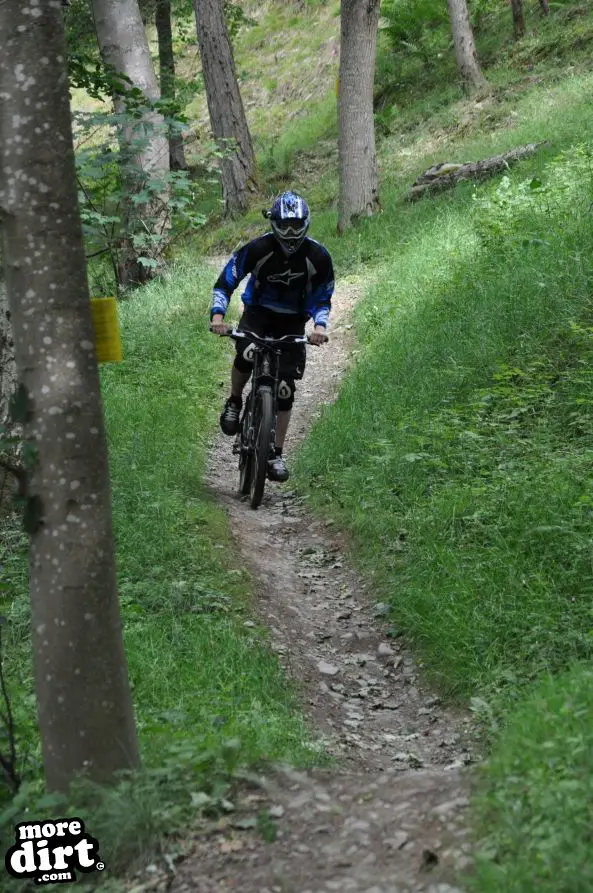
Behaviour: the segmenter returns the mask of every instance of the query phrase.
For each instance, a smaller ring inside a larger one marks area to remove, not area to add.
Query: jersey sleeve
[[[335,279],[332,260],[328,251],[322,247],[321,258],[311,297],[312,317],[315,325],[326,327],[331,309],[331,301],[335,287]]]
[[[231,257],[220,274],[214,285],[210,314],[211,319],[216,313],[225,316],[233,293],[243,279],[253,269],[253,259],[252,242],[240,247]]]

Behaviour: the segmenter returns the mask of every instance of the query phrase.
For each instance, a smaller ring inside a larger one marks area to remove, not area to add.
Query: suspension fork
[[[247,426],[247,436],[253,430],[254,420],[255,405],[258,383],[260,376],[260,368],[261,356],[260,351],[256,346],[255,351],[253,368],[251,378],[251,389],[249,397],[245,407]],[[249,443],[250,438],[242,443],[242,448],[247,451],[254,445]],[[243,433],[244,427],[242,424],[241,435],[243,439]]]

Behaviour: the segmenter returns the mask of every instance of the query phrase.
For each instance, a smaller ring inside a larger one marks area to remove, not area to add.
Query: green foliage
[[[256,21],[247,14],[244,9],[242,4],[234,2],[231,0],[224,0],[224,11],[228,29],[231,39],[235,39],[241,28],[255,25]]]
[[[528,697],[508,717],[502,735],[497,737],[493,755],[481,771],[477,808],[477,836],[484,836],[475,871],[467,881],[468,888],[480,893],[586,893],[593,888],[593,864],[591,860],[591,809],[593,802],[593,674],[590,664],[578,664],[557,678],[546,677]]]
[[[420,85],[432,84],[439,73],[441,84],[447,75],[452,83],[456,83],[455,60],[451,45],[451,35],[446,0],[386,0],[381,7],[380,32],[382,39],[380,43],[376,92],[376,101],[379,111],[394,107],[393,102],[405,91],[412,89],[417,92]],[[379,124],[387,123],[383,116]]]
[[[582,214],[584,202],[593,200],[593,151],[589,145],[578,144],[561,153],[548,165],[545,184],[539,176],[518,182],[505,175],[492,191],[485,192],[476,189],[474,194],[476,230],[486,248],[492,251],[525,248],[536,244],[544,250],[550,243],[538,237],[538,233],[546,228],[546,219],[553,218],[555,226],[569,224],[574,220],[575,213]]]
[[[435,45],[441,50],[444,42],[440,34],[435,44],[435,32],[448,25],[448,16],[446,0],[388,0],[382,5],[381,14],[384,20],[383,28],[391,43],[394,51],[398,52],[402,50],[419,53],[427,64],[434,64]]]
[[[163,260],[173,241],[201,227],[206,219],[197,209],[198,186],[187,171],[172,171],[156,176],[148,176],[134,159],[145,147],[150,137],[161,130],[184,127],[177,119],[165,117],[155,124],[145,119],[153,106],[147,106],[141,92],[134,87],[126,91],[125,111],[118,113],[102,110],[89,113],[78,112],[73,115],[77,146],[76,157],[80,210],[88,257],[107,255],[111,262],[111,275],[104,277],[103,268],[92,268],[92,288],[95,293],[119,288],[118,265],[124,246],[130,242],[145,268],[156,267]],[[120,144],[116,135],[125,129],[128,141],[124,149]],[[155,103],[156,110],[167,112],[167,103]],[[130,213],[130,205],[142,208],[142,214]]]

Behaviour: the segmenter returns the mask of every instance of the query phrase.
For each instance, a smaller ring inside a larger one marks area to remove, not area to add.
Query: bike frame
[[[283,347],[306,344],[308,340],[306,335],[288,335],[281,338],[261,337],[247,330],[232,329],[228,334],[232,339],[251,341],[254,345],[254,358],[250,394],[246,401],[240,429],[241,445],[241,452],[252,453],[255,447],[254,438],[254,417],[257,391],[261,388],[269,388],[272,394],[273,402],[273,423],[270,438],[269,454],[272,458],[275,444],[276,426],[278,409],[279,363]],[[244,418],[247,417],[247,443],[243,442]]]
[[[307,335],[287,335],[280,338],[262,337],[248,330],[240,330],[228,325],[225,332],[221,333],[237,341],[242,340],[250,342],[254,347],[253,365],[251,391],[246,401],[233,451],[239,454],[240,485],[239,490],[241,495],[251,494],[251,504],[254,509],[259,506],[263,494],[268,460],[275,455],[276,428],[278,411],[279,363],[283,349],[297,345],[311,343]],[[269,443],[264,457],[265,442],[260,440],[260,431],[256,432],[258,399],[261,394],[262,417],[261,424],[269,434]],[[270,410],[268,395],[271,399],[271,419],[269,418]],[[327,343],[328,339],[326,335],[323,340]]]

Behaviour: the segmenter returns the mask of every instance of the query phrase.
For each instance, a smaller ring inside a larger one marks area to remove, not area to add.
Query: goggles
[[[307,227],[307,220],[291,219],[287,219],[285,220],[278,220],[274,221],[274,227],[278,233],[284,236],[292,236],[296,237],[301,236]]]

